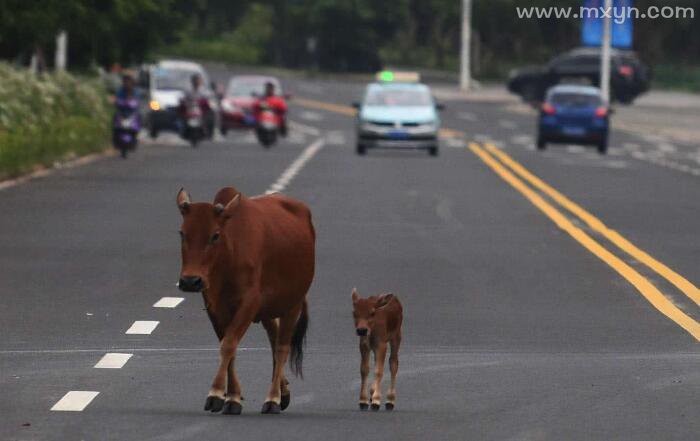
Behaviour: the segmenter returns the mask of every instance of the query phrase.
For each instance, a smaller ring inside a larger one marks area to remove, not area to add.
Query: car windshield
[[[271,80],[264,78],[234,78],[229,83],[226,94],[228,96],[242,96],[263,95],[265,91],[265,84]],[[272,82],[275,86],[275,95],[281,95],[282,91],[280,85],[272,80]]]
[[[365,105],[374,106],[428,106],[432,105],[432,100],[430,95],[427,91],[418,89],[395,89],[391,90],[385,89],[375,89],[369,91],[365,101]]]
[[[192,70],[172,69],[167,69],[159,68],[154,71],[155,87],[157,89],[164,90],[168,89],[179,90],[189,90],[192,88],[191,83],[191,79],[192,75],[200,73]]]
[[[600,97],[594,95],[570,93],[560,93],[552,95],[549,101],[554,105],[569,107],[589,107],[601,105],[601,101]]]

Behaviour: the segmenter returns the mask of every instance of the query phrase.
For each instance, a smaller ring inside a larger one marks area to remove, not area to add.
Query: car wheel
[[[158,130],[152,127],[151,127],[149,131],[150,138],[152,139],[156,139],[158,136]]]
[[[545,139],[541,137],[538,137],[537,144],[537,150],[541,150],[540,151],[546,150],[547,146],[547,143]]]
[[[608,149],[608,144],[607,140],[603,140],[605,141],[600,142],[597,147],[597,150],[599,154],[604,155],[607,153]]]
[[[221,127],[220,130],[220,134],[224,137],[228,136],[227,135],[227,131],[228,132],[227,128],[223,127]]]
[[[362,156],[366,154],[366,148],[365,146],[361,144],[357,144],[356,150],[357,154]]]
[[[438,156],[439,152],[439,150],[438,146],[433,146],[429,148],[429,155],[434,157]]]

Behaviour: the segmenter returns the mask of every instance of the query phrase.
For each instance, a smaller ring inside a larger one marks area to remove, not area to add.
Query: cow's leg
[[[217,372],[215,376],[204,407],[205,411],[218,412],[224,408],[225,401],[230,403],[227,407],[227,413],[233,414],[240,413],[240,387],[236,387],[237,380],[235,374],[235,356],[237,347],[243,336],[252,322],[255,314],[253,309],[249,305],[239,308],[230,324],[227,326],[220,344],[220,363]],[[234,387],[234,392],[229,396],[225,395],[225,388],[229,371],[234,380],[230,382]]]
[[[234,368],[234,363],[235,355],[229,364],[227,374],[227,387],[224,406],[222,412],[224,414],[230,414],[237,415],[241,413],[242,409],[241,401],[243,400],[241,387]]]
[[[274,377],[275,367],[275,357],[276,347],[279,329],[279,319],[275,319],[271,320],[263,320],[262,323],[266,331],[271,346],[273,362],[273,367],[272,374]],[[289,382],[283,373],[281,384],[281,410],[285,410],[290,405],[291,395],[289,388]]]
[[[275,349],[275,355],[272,382],[264,404],[262,408],[262,413],[268,413],[273,414],[280,413],[281,409],[281,386],[284,375],[284,368],[289,355],[292,337],[301,312],[301,305],[279,318],[279,328],[277,342]]]
[[[360,368],[361,376],[361,385],[359,403],[360,410],[367,410],[369,406],[369,396],[367,392],[367,382],[370,366],[370,349],[368,337],[360,337],[360,342],[359,346],[361,355],[361,364]]]
[[[386,410],[393,410],[396,398],[396,380],[399,364],[398,354],[401,340],[401,336],[397,335],[390,341],[391,350],[389,360],[390,364],[391,380],[390,388],[387,394],[387,399],[385,404]]]
[[[371,408],[373,410],[379,410],[381,401],[381,383],[383,375],[387,346],[386,342],[378,342],[374,350],[375,354],[375,372],[374,383],[372,387]]]

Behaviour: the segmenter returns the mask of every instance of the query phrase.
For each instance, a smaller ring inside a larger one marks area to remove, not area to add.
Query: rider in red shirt
[[[260,108],[261,103],[264,102],[273,110],[279,119],[280,127],[280,134],[285,137],[287,133],[287,124],[286,115],[288,107],[283,97],[276,95],[274,82],[265,82],[265,91],[264,96],[257,101],[254,106],[254,112],[257,121],[258,115],[261,109]]]

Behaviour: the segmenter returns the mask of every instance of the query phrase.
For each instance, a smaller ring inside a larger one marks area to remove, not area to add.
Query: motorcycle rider
[[[264,95],[255,103],[254,108],[256,119],[258,119],[258,115],[261,110],[261,103],[266,103],[269,108],[272,109],[279,118],[280,122],[280,133],[283,137],[287,135],[287,124],[286,115],[288,107],[283,97],[276,95],[275,87],[274,83],[268,81],[265,83],[264,90]]]
[[[131,135],[135,145],[135,138],[141,125],[139,109],[140,108],[139,97],[136,90],[134,76],[129,72],[122,72],[122,84],[116,92],[114,99],[115,109],[115,113],[112,126],[112,136],[113,146],[120,149],[122,153],[122,157],[126,158],[126,149],[119,147],[125,142],[119,137],[123,135],[124,127],[119,126],[120,118],[130,117],[129,118],[135,117],[135,120],[128,129],[136,132]]]
[[[211,128],[209,123],[213,110],[209,104],[209,100],[203,89],[203,80],[201,74],[195,73],[190,78],[192,89],[181,99],[179,109],[180,114],[183,122],[186,116],[187,106],[191,103],[197,103],[205,118],[204,130],[206,131],[206,136],[210,137],[212,133]]]

